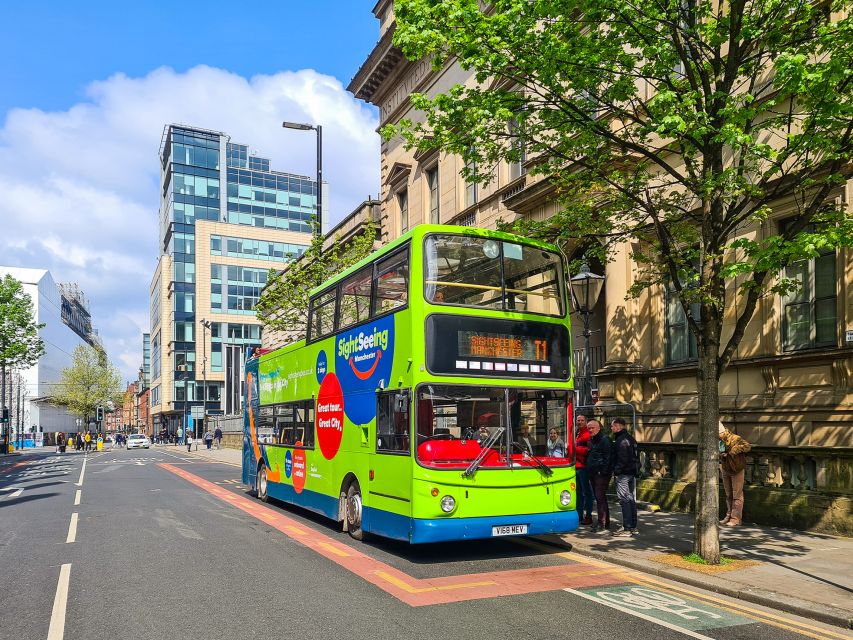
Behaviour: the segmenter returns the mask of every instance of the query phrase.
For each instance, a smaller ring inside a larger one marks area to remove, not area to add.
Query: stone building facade
[[[764,297],[720,386],[723,422],[754,444],[747,471],[747,519],[790,526],[853,534],[853,261],[853,250],[843,249],[791,267],[787,275],[804,281],[803,291],[788,297]],[[584,410],[607,418],[616,413],[637,417],[633,427],[642,446],[645,475],[639,493],[673,509],[692,508],[697,435],[695,349],[682,312],[662,288],[645,291],[638,299],[627,296],[637,272],[630,258],[631,248],[626,242],[601,272],[606,283],[591,317],[591,365],[598,403]],[[547,220],[557,209],[550,182],[527,175],[528,162],[500,166],[489,186],[467,184],[460,174],[462,158],[442,153],[422,154],[405,149],[400,138],[382,142],[380,207],[384,235],[393,239],[417,223],[434,222],[493,228],[499,219],[510,221],[518,217]],[[408,97],[413,91],[433,96],[474,78],[451,59],[436,73],[428,60],[409,62],[393,44],[394,21],[392,0],[380,0],[372,10],[380,25],[380,39],[347,88],[357,97],[380,108],[380,127],[406,118],[418,122],[424,118],[410,107]],[[776,234],[794,210],[784,201],[764,223],[743,230],[743,234],[757,239]],[[581,323],[573,317],[573,348],[576,382],[585,377]],[[850,211],[853,183],[849,182],[833,195]],[[736,309],[727,310],[727,331],[731,331]]]

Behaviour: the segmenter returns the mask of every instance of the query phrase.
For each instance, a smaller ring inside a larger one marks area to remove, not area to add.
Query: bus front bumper
[[[468,539],[479,539],[517,535],[540,535],[552,533],[567,533],[577,529],[579,521],[577,511],[572,511],[504,516],[495,516],[468,518],[412,519],[410,543],[429,543]],[[526,533],[506,533],[519,525],[527,525]]]

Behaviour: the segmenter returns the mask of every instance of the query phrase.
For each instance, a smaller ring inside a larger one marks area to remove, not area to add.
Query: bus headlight
[[[443,496],[440,503],[442,511],[446,513],[451,513],[455,508],[456,504],[455,499],[451,496],[447,495]]]
[[[565,490],[560,493],[560,502],[562,506],[569,506],[572,497],[570,491]]]

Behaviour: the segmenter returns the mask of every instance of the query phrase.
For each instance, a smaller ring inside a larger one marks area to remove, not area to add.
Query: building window
[[[675,291],[670,289],[666,296],[666,364],[678,364],[697,360],[698,354],[696,339],[688,324],[686,315]],[[700,315],[699,303],[695,303],[690,306],[693,317],[698,319]]]
[[[783,350],[787,351],[831,346],[835,346],[837,341],[837,306],[836,255],[834,251],[823,251],[814,259],[796,261],[785,268],[785,277],[797,282],[797,289],[784,296],[782,300],[783,312],[782,324]]]
[[[409,228],[408,192],[409,190],[405,189],[397,193],[397,197],[400,217],[400,230],[401,235],[407,232]]]
[[[211,264],[211,311],[250,315],[254,315],[254,307],[267,280],[268,270],[262,269],[227,265]],[[225,305],[223,309],[223,300]]]
[[[439,182],[438,165],[426,171],[427,184],[429,192],[429,222],[432,224],[439,224],[440,220],[439,201]]]
[[[470,181],[465,181],[465,199],[464,208],[470,207],[477,203],[478,199],[478,186],[476,182],[472,180]],[[473,160],[467,160],[465,163],[465,167],[468,173],[475,173],[477,170],[477,163]]]

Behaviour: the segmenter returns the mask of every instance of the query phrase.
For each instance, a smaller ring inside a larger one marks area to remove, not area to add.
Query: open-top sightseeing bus
[[[446,225],[420,225],[312,292],[307,339],[247,360],[242,480],[264,501],[272,497],[329,516],[358,540],[366,532],[416,543],[571,531],[577,527],[573,457],[569,325],[563,259],[555,247],[500,232]]]

